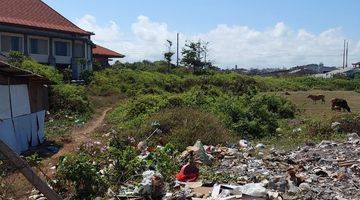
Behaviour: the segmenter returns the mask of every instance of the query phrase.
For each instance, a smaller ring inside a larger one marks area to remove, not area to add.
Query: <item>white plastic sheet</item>
[[[4,142],[12,149],[16,152],[21,154],[21,150],[19,144],[18,146],[18,141],[15,135],[15,132],[12,120],[11,119],[7,119],[7,120],[0,121],[0,139]]]
[[[28,86],[26,85],[10,85],[11,104],[13,117],[18,117],[23,115],[27,115],[31,113],[30,107],[30,103],[28,90]]]
[[[10,98],[9,95],[9,86],[7,85],[0,85],[0,120],[9,119],[11,118]]]

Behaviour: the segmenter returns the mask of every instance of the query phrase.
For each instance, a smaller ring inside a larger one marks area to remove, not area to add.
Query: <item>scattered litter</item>
[[[153,171],[150,170],[146,171],[142,174],[143,178],[140,189],[139,189],[138,193],[144,196],[149,196],[154,199],[158,199],[164,196],[165,193],[164,188],[164,183],[162,175],[160,173]]]
[[[196,165],[194,161],[194,156],[192,151],[191,150],[190,155],[189,162],[181,168],[180,172],[176,175],[176,179],[179,181],[184,182],[194,182],[198,179],[199,175],[199,169]]]
[[[246,140],[240,140],[239,142],[239,146],[242,148],[246,148],[251,144]]]
[[[272,200],[295,199],[353,199],[353,197],[360,196],[360,142],[357,133],[348,134],[348,140],[344,142],[324,141],[318,144],[310,143],[293,151],[289,152],[269,148],[263,144],[258,144],[254,147],[246,140],[240,140],[238,145],[220,146],[203,145],[199,140],[192,146],[188,147],[178,158],[182,165],[180,172],[175,176],[178,181],[164,183],[161,175],[154,171],[146,171],[143,175],[143,180],[140,185],[141,190],[136,193],[132,187],[126,187],[121,191],[122,197],[150,197],[154,199],[162,198],[167,200],[190,199],[226,200],[231,199],[268,199]],[[210,174],[200,174],[200,167],[211,167],[210,175],[228,177],[225,182],[205,180],[205,176]]]

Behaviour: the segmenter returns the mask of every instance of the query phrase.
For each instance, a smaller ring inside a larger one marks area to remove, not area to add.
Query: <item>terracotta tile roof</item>
[[[114,51],[108,49],[104,47],[97,45],[93,48],[93,55],[106,56],[104,57],[115,58],[121,58],[125,57],[125,56]]]
[[[39,0],[0,0],[0,23],[11,24],[30,27],[61,31],[80,34],[85,35],[90,35],[91,33],[81,29],[54,10],[46,4]]]

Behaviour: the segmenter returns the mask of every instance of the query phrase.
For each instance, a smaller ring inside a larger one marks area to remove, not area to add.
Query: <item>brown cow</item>
[[[331,100],[332,106],[332,110],[336,110],[338,111],[345,110],[349,112],[351,112],[351,110],[346,100],[338,98],[333,99]]]
[[[309,95],[307,98],[311,99],[311,101],[312,99],[315,105],[317,101],[321,100],[323,104],[324,102],[325,104],[325,96],[321,94],[319,95]]]

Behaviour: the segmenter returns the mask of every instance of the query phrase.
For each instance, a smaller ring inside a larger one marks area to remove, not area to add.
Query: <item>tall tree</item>
[[[203,42],[199,40],[198,42],[187,42],[181,52],[183,57],[181,61],[182,64],[191,69],[195,72],[193,73],[198,73],[202,71],[204,69],[212,65],[211,64],[211,63],[207,61],[208,48],[207,47],[209,43],[207,42]]]

